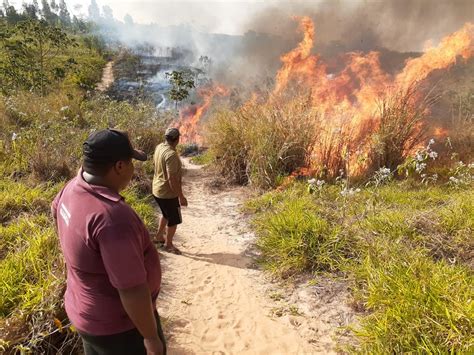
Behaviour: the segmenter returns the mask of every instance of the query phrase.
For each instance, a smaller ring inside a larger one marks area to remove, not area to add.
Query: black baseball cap
[[[131,158],[142,161],[147,161],[147,155],[142,151],[134,149],[126,132],[113,129],[105,129],[91,133],[83,145],[83,151],[84,161],[87,163],[114,163],[118,161]]]

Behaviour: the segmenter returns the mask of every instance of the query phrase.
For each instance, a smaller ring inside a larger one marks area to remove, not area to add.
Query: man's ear
[[[115,172],[118,174],[123,170],[124,166],[124,162],[122,160],[118,160],[120,161],[117,161],[114,165]]]

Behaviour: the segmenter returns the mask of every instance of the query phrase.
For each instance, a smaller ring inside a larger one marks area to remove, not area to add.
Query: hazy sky
[[[205,1],[199,0],[172,1],[168,0],[130,0],[126,1],[122,0],[96,0],[100,8],[105,5],[109,6],[113,9],[114,17],[120,20],[128,13],[132,16],[135,22],[142,23],[147,23],[154,22],[163,25],[175,25],[183,23],[191,24],[197,28],[207,32],[234,34],[240,34],[246,31],[242,29],[251,16],[266,6],[278,2],[273,0],[242,0],[238,1],[226,0],[209,0]],[[85,15],[88,13],[88,7],[91,0],[66,0],[69,10],[76,14],[81,13]],[[25,1],[19,0],[9,0],[12,5],[19,6]],[[37,1],[41,4],[41,0]]]
[[[127,13],[131,15],[136,23],[156,23],[163,26],[189,24],[195,29],[202,32],[233,34],[243,34],[249,30],[253,30],[284,36],[289,33],[296,33],[296,26],[291,16],[297,14],[310,15],[316,21],[318,40],[323,36],[330,37],[334,40],[346,39],[358,35],[361,41],[370,42],[375,38],[388,47],[399,50],[422,50],[425,42],[433,39],[435,44],[442,36],[457,30],[467,21],[474,22],[474,0],[256,0],[96,0],[100,8],[107,6],[112,8],[115,19],[122,20]],[[87,16],[90,0],[66,0],[69,10],[76,15]],[[22,2],[29,2],[33,0],[8,0],[19,8]]]

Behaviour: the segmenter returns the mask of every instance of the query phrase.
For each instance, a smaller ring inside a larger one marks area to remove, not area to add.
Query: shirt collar
[[[173,150],[176,151],[176,147],[171,146],[166,140],[163,144]]]
[[[79,170],[77,177],[77,185],[87,191],[91,193],[102,197],[114,202],[118,202],[124,198],[121,195],[109,188],[104,186],[97,185],[93,185],[86,182],[82,175],[83,170],[82,166]]]

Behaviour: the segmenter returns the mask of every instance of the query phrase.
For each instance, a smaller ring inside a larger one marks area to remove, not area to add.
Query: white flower
[[[68,107],[70,106],[64,106],[60,108],[61,113],[62,112],[70,108]]]
[[[449,179],[449,181],[450,181],[456,184],[459,182],[459,179],[458,179],[453,176],[452,175]]]
[[[308,180],[308,184],[313,185],[316,183],[316,179],[312,178],[313,179]]]
[[[18,134],[14,132],[12,134],[11,140],[14,141],[18,138]]]
[[[436,142],[435,141],[432,137],[432,140],[431,138],[428,144],[428,146],[432,145]]]
[[[343,196],[351,196],[355,194],[360,192],[362,190],[359,188],[355,189],[351,188],[345,188],[339,193]]]
[[[438,157],[438,153],[434,151],[432,151],[429,153],[429,157],[433,159],[434,160]]]
[[[426,163],[417,163],[415,169],[418,173],[421,173],[426,167]]]
[[[416,160],[421,162],[421,161],[425,160],[424,159],[423,155],[419,152],[417,152],[415,156],[415,158]]]
[[[325,181],[323,180],[318,180],[317,179],[316,184],[318,187],[322,187],[325,183]]]

